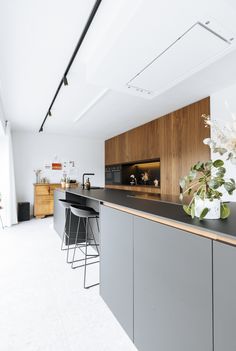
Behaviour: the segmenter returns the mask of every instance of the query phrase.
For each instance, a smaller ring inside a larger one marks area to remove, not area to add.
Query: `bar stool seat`
[[[85,206],[78,204],[72,204],[71,207],[71,212],[76,216],[86,218],[88,217],[93,218],[99,217],[99,213],[92,208],[87,206]]]
[[[75,205],[80,205],[80,203],[78,202],[72,201],[65,199],[59,199],[59,200],[61,204],[64,208],[71,208],[69,207],[73,205],[77,206]]]
[[[66,257],[67,263],[71,263],[71,261],[69,261],[69,250],[74,248],[75,247],[70,247],[71,226],[71,212],[70,207],[73,205],[80,205],[80,203],[78,202],[72,201],[65,199],[59,199],[61,205],[64,207],[65,211],[65,222],[62,240],[61,247],[61,251],[66,250],[67,252],[67,259]],[[66,244],[66,240],[67,242],[69,244]],[[67,229],[67,225],[68,227],[68,232]]]
[[[100,283],[93,284],[88,286],[86,284],[87,266],[92,264],[99,263],[100,260],[88,263],[88,259],[93,259],[99,257],[99,245],[96,241],[95,237],[90,221],[95,218],[96,222],[98,231],[99,233],[99,225],[98,223],[99,213],[90,207],[79,205],[71,205],[71,213],[72,213],[79,218],[78,223],[76,238],[75,242],[74,251],[71,267],[74,268],[84,267],[84,288],[87,289],[94,286],[98,285]],[[83,220],[85,227],[85,245],[78,244],[77,240],[79,231],[80,221]],[[76,248],[79,248],[82,253],[84,257],[83,259],[75,260]],[[95,247],[97,253],[93,254],[88,254],[88,246]],[[75,262],[80,262],[82,260],[83,264],[75,266],[74,265]],[[80,248],[85,247],[85,252]],[[90,228],[90,233],[89,231]]]

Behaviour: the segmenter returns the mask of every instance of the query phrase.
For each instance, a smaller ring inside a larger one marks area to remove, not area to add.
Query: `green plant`
[[[179,184],[181,189],[180,198],[182,201],[185,195],[192,196],[192,198],[188,205],[183,205],[183,208],[186,213],[193,218],[195,214],[195,197],[197,196],[203,200],[208,199],[212,201],[215,199],[221,199],[222,195],[223,195],[221,191],[222,187],[231,195],[236,188],[235,180],[231,178],[228,180],[225,179],[225,174],[226,170],[224,167],[224,162],[219,159],[214,161],[210,160],[206,162],[200,162],[200,161],[191,167],[189,174],[181,178]],[[230,214],[230,209],[225,203],[221,203],[221,218],[223,219],[227,218]],[[205,217],[209,210],[206,206],[202,211],[199,218],[201,220]]]

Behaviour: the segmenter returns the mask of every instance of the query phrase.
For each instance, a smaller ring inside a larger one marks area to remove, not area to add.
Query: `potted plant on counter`
[[[231,178],[228,180],[225,179],[225,174],[226,170],[224,167],[224,161],[219,159],[214,161],[210,160],[206,162],[199,162],[192,166],[188,175],[180,179],[180,186],[181,190],[180,199],[183,200],[185,195],[191,196],[191,199],[188,205],[184,204],[183,208],[186,213],[193,218],[196,216],[201,220],[204,218],[209,219],[227,218],[230,214],[230,208],[220,200],[223,195],[221,191],[222,187],[226,190],[227,193],[231,195],[235,189],[235,181]]]

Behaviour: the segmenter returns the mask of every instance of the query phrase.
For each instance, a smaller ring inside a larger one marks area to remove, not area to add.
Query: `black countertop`
[[[224,220],[209,220],[205,219],[201,221],[196,218],[193,219],[185,214],[177,196],[161,195],[153,195],[141,194],[136,192],[108,189],[97,189],[85,190],[77,188],[78,189],[68,189],[66,192],[89,198],[101,202],[106,202],[142,212],[189,225],[189,226],[198,227],[206,231],[228,236],[232,237],[236,239],[236,203],[230,203],[228,204],[231,210],[231,214],[230,217]],[[144,197],[152,198],[154,200],[148,200]]]

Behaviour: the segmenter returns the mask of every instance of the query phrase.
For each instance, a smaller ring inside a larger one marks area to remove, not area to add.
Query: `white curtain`
[[[10,125],[7,121],[5,129],[5,134],[0,137],[0,190],[2,201],[3,210],[2,217],[5,226],[10,226],[17,223],[17,211],[16,196],[15,183],[14,168],[13,157],[12,142]]]

